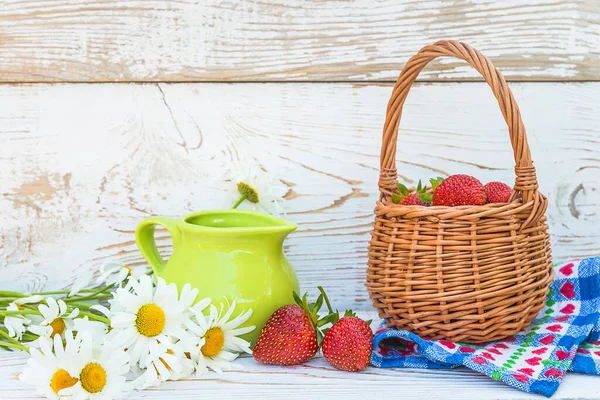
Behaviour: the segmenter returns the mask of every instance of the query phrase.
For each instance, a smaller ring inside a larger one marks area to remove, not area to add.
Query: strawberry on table
[[[333,323],[331,328],[324,330],[325,334],[322,344],[322,352],[324,356],[331,365],[338,369],[351,372],[359,371],[364,369],[369,365],[372,351],[372,344],[373,335],[370,325],[370,321],[366,322],[358,317],[350,310],[346,311],[343,317],[338,320],[340,313],[334,312],[322,287],[318,287],[322,294],[330,313],[324,320]]]
[[[273,313],[263,328],[253,352],[254,359],[262,363],[280,365],[293,365],[302,363],[312,358],[317,353],[322,335],[316,326],[320,323],[318,313],[323,303],[323,298],[321,294],[315,303],[307,303],[306,294],[301,298],[294,292],[294,298],[297,304],[292,304],[281,307]]]
[[[462,174],[450,176],[442,181],[433,192],[433,206],[450,206],[473,205],[484,205],[488,202],[484,187],[480,181],[474,177]]]
[[[486,184],[484,188],[489,203],[506,203],[509,201],[511,194],[511,189],[507,184],[500,182],[494,181]]]
[[[338,369],[352,372],[359,371],[366,368],[369,364],[372,351],[372,331],[369,325],[361,319],[353,315],[343,317],[338,321],[328,330],[323,339],[322,350],[324,356],[331,365]]]

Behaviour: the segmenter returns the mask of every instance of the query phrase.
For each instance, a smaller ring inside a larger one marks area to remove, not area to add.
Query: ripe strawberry
[[[504,183],[493,181],[495,182],[490,182],[484,185],[485,192],[489,203],[506,203],[509,201],[511,194],[511,188]]]
[[[289,365],[299,364],[311,359],[317,352],[323,335],[316,327],[324,324],[322,320],[318,320],[318,312],[323,303],[324,295],[320,295],[315,303],[307,303],[306,293],[301,299],[297,294],[293,293],[296,304],[292,304],[281,307],[273,313],[263,328],[253,352],[254,359],[264,364]],[[325,318],[331,319],[333,315],[329,315]]]
[[[422,185],[421,180],[419,180],[416,192],[411,194],[406,186],[400,183],[396,185],[400,193],[400,194],[392,194],[392,200],[394,204],[411,205],[425,206],[427,207],[431,205],[431,194],[427,194],[427,187]]]
[[[372,351],[372,330],[366,322],[354,316],[345,316],[338,321],[328,330],[323,339],[322,350],[324,356],[331,365],[341,370],[353,372],[365,369],[369,364]]]
[[[430,206],[431,203],[422,201],[420,198],[421,195],[417,193],[413,193],[408,195],[401,198],[398,204],[407,205],[409,205]]]
[[[309,316],[300,306],[294,304],[290,304],[277,309],[271,316],[264,327],[253,351],[253,356],[255,360],[265,364],[288,365],[300,364],[312,358],[318,351],[317,335]]]
[[[473,177],[466,175],[461,174],[450,176],[442,181],[433,192],[433,206],[450,206],[473,205],[483,205],[487,203],[487,199],[484,187],[480,181]]]

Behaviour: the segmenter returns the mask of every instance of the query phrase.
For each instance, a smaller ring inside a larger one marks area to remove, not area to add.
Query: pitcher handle
[[[136,243],[141,253],[151,267],[154,273],[158,276],[163,269],[166,263],[163,259],[158,251],[154,237],[155,226],[159,225],[165,228],[172,235],[173,249],[175,251],[180,243],[181,237],[181,232],[177,224],[177,220],[172,218],[156,216],[144,219],[137,225],[135,235]]]

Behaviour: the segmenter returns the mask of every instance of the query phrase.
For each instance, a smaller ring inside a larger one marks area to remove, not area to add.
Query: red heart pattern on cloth
[[[494,345],[495,348],[504,349],[508,349],[509,347],[503,343],[498,343]]]
[[[523,383],[529,382],[528,381],[529,379],[524,375],[518,374],[512,374],[513,377],[517,380]]]
[[[450,349],[452,349],[456,348],[456,344],[452,342],[444,340],[440,340],[439,343],[446,347]]]
[[[557,322],[564,322],[566,321],[571,317],[567,315],[568,316],[564,316],[556,317],[555,320]]]
[[[561,287],[560,292],[563,295],[567,298],[570,299],[574,298],[576,296],[575,291],[574,292],[575,286],[570,282],[565,282],[565,284]]]
[[[533,358],[526,359],[525,362],[532,366],[536,366],[539,365],[539,364],[542,359],[539,357],[531,357]]]
[[[575,310],[575,306],[572,304],[568,304],[560,310],[561,313],[568,314],[572,314]]]
[[[540,355],[546,352],[548,349],[547,347],[544,347],[537,349],[531,352],[533,353],[531,354]]]
[[[562,326],[558,324],[554,324],[554,325],[549,326],[546,328],[547,330],[555,333],[559,332],[562,328]]]
[[[534,372],[534,370],[530,368],[522,368],[517,371],[520,372],[529,376],[532,376]]]
[[[488,362],[483,357],[477,356],[472,358],[472,361],[478,364],[485,364]]]
[[[487,351],[494,354],[499,355],[503,354],[498,350],[495,348],[488,348]]]
[[[495,359],[491,354],[487,352],[483,352],[482,354],[481,352],[481,356],[490,360],[495,361]]]
[[[562,374],[558,369],[554,368],[552,368],[544,373],[545,376],[548,377],[553,377],[558,378],[562,376]]]
[[[583,348],[579,348],[578,350],[577,348],[577,353],[582,354],[589,354],[589,350]]]
[[[545,345],[549,345],[550,344],[554,341],[555,337],[554,335],[548,335],[539,340],[539,342]]]
[[[596,351],[593,353],[597,356],[600,356],[600,351]]]
[[[574,265],[573,263],[568,263],[561,267],[559,270],[564,276],[569,276],[573,273],[573,269]]]
[[[459,351],[463,353],[472,353],[476,351],[476,349],[467,347],[460,347]]]
[[[562,350],[557,350],[555,354],[556,354],[559,360],[561,361],[567,358],[567,356],[568,358],[570,353],[566,352]]]

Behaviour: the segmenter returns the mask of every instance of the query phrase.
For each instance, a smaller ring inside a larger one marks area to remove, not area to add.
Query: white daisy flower
[[[144,389],[148,387],[155,386],[168,380],[177,380],[189,377],[194,372],[194,364],[190,358],[190,354],[185,352],[180,342],[167,345],[163,343],[153,342],[149,345],[150,354],[147,360],[146,368],[144,372],[132,382],[132,386],[137,389]]]
[[[134,279],[138,279],[143,275],[149,274],[151,270],[148,265],[142,265],[134,267],[131,267],[118,261],[109,260],[109,261],[104,262],[100,268],[101,273],[96,282],[98,284],[113,285],[121,286],[124,281],[130,276]]]
[[[157,342],[167,345],[173,343],[175,338],[180,339],[188,335],[183,327],[184,323],[190,316],[189,309],[195,300],[198,293],[198,289],[192,289],[190,285],[186,284],[179,295],[175,284],[168,284],[161,278],[157,278],[157,287],[153,286],[150,276],[144,275],[137,280],[130,278],[125,288],[116,289],[109,314],[112,329],[107,336],[112,343],[126,349],[131,358],[132,368],[136,366],[145,367],[150,353],[150,346]]]
[[[74,339],[71,331],[65,333],[66,344],[64,346],[62,339],[59,335],[55,335],[53,339],[46,337],[38,338],[39,350],[35,348],[30,349],[31,356],[27,362],[27,366],[19,377],[20,381],[36,386],[37,393],[49,399],[60,399],[59,392],[74,385],[78,382],[78,378],[73,376],[65,369],[63,364],[69,359],[76,359],[79,346],[78,341]]]
[[[19,298],[14,301],[15,304],[19,304],[20,305],[25,304],[38,303],[43,301],[44,297],[40,295],[31,295],[31,296]]]
[[[238,336],[254,331],[254,326],[239,328],[252,316],[252,309],[248,310],[232,320],[230,318],[236,307],[235,300],[231,305],[227,302],[228,309],[224,312],[222,303],[220,313],[215,306],[211,304],[209,315],[206,316],[194,309],[194,318],[187,321],[186,326],[198,339],[194,346],[190,347],[191,358],[195,361],[197,374],[203,374],[210,369],[219,373],[225,370],[231,369],[236,366],[231,363],[243,352],[251,354],[250,344]]]
[[[6,315],[3,323],[7,329],[10,336],[15,338],[21,341],[23,333],[25,333],[28,325],[32,322],[31,320],[22,315]],[[9,304],[6,308],[7,311],[15,311],[23,309],[19,305],[13,302]]]
[[[100,346],[94,346],[90,332],[78,333],[77,337],[80,341],[80,347],[77,357],[69,357],[62,361],[65,370],[72,376],[77,377],[77,382],[73,385],[60,391],[60,395],[67,397],[71,396],[75,399],[80,400],[94,399],[101,400],[109,400],[122,398],[127,390],[125,375],[129,372],[129,358],[123,350],[108,345]]]
[[[22,339],[22,335],[26,332],[28,325],[32,323],[32,320],[23,315],[7,315],[5,318],[3,323],[7,329],[10,336],[20,340]],[[7,306],[5,310],[12,311],[23,310],[22,304],[37,303],[43,300],[43,296],[36,295],[27,297],[19,298]]]
[[[28,329],[35,334],[41,337],[53,337],[56,335],[62,335],[65,330],[73,328],[73,319],[76,318],[79,313],[79,309],[75,308],[69,314],[66,303],[62,300],[56,300],[52,297],[48,297],[46,300],[47,305],[45,304],[40,304],[38,308],[43,319],[39,322],[34,320],[36,323],[29,326]],[[37,343],[37,340],[31,344]]]
[[[256,166],[250,166],[247,170],[235,171],[231,172],[229,178],[232,182],[234,186],[232,189],[232,201],[239,201],[233,206],[236,208],[246,200],[250,203],[255,210],[259,208],[268,213],[276,215],[281,213],[280,204],[288,191],[288,188],[282,185],[281,181]]]
[[[89,332],[94,340],[101,340],[108,331],[108,325],[102,322],[98,321],[90,321],[87,315],[82,318],[77,318],[73,320],[73,330],[79,333],[85,332]]]

